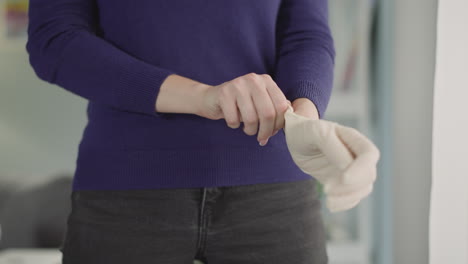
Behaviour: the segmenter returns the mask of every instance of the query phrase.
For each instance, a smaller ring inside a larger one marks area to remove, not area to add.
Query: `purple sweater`
[[[303,97],[314,101],[322,118],[329,100],[332,86],[335,51],[328,23],[328,0],[144,0],[140,1],[116,0],[30,0],[27,50],[31,64],[39,78],[88,100],[87,112],[88,122],[80,142],[73,186],[74,190],[91,189],[134,189],[214,187],[302,180],[310,177],[295,165],[287,148],[284,133],[278,133],[263,147],[258,144],[255,136],[248,136],[241,129],[230,129],[224,120],[211,120],[190,114],[162,113],[155,111],[155,103],[161,85],[167,76],[175,73],[213,86],[251,72],[270,74],[290,101]]]

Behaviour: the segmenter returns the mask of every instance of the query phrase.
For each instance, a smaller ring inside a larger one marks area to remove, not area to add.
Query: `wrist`
[[[202,83],[196,82],[192,87],[190,96],[191,100],[190,102],[191,104],[191,110],[192,108],[191,114],[200,115],[198,116],[203,116],[205,112],[205,110],[207,94],[209,90],[209,89],[213,86]]]
[[[298,98],[292,102],[292,106],[296,114],[304,116],[315,120],[319,119],[319,116],[318,111],[315,105],[312,101],[307,98]]]
[[[157,112],[166,113],[198,114],[203,108],[203,101],[204,95],[209,86],[194,80],[174,74],[169,76],[162,84],[157,98],[155,107]]]

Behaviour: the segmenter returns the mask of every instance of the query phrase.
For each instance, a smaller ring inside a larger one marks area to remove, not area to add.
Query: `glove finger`
[[[377,169],[376,164],[373,159],[371,159],[367,156],[360,156],[356,158],[356,159],[342,175],[342,183],[346,185],[359,185],[364,183],[375,182],[377,175]]]
[[[328,208],[330,212],[334,213],[348,210],[353,208],[358,205],[361,200],[362,199],[356,199],[355,201],[351,201],[341,202],[327,200],[327,208]]]
[[[323,185],[323,189],[324,193],[328,194],[334,192],[334,189],[343,184],[341,183],[342,179],[341,173],[337,171],[334,175],[327,177],[321,182]]]
[[[352,153],[357,157],[362,156],[366,156],[372,163],[376,163],[380,157],[380,153],[377,147],[365,136],[355,129],[353,128],[337,124],[336,130],[339,137]]]
[[[336,126],[339,124],[322,120],[319,124],[322,127],[324,135],[324,141],[319,147],[320,149],[325,155],[332,165],[337,167],[342,170],[344,170],[353,162],[353,158],[352,154],[336,133]]]
[[[334,183],[330,183],[325,186],[324,187],[324,192],[329,195],[335,196],[342,196],[349,195],[355,192],[366,188],[368,185],[373,184],[373,181],[370,181],[362,182],[358,184],[349,185],[340,183],[336,183],[336,181],[332,182]]]
[[[310,157],[302,156],[296,155],[298,156],[292,156],[294,162],[295,162],[299,169],[315,178],[316,178],[322,182],[326,181],[330,176],[329,164],[326,158],[321,156],[324,154],[320,154],[315,157],[317,158],[311,159]],[[334,174],[338,175],[338,173],[333,172]]]
[[[328,195],[327,198],[327,207],[332,211],[341,211],[349,209],[353,207],[359,203],[359,201],[366,197],[372,192],[373,188],[373,184],[371,184],[366,187],[347,195]]]

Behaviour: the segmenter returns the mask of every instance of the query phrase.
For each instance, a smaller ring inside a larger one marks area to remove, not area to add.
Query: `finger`
[[[236,100],[244,125],[243,131],[248,135],[254,136],[253,135],[257,134],[258,128],[258,118],[256,110],[253,102],[251,96],[251,92],[252,87],[247,87],[251,84],[247,82],[243,82],[243,87],[237,87],[237,96]]]
[[[257,134],[258,128],[258,117],[252,100],[250,96],[241,96],[238,100],[239,110],[241,114],[244,125],[243,131],[248,135],[254,136],[253,135]]]
[[[273,134],[276,116],[276,112],[274,106],[268,93],[265,87],[260,87],[252,90],[252,96],[257,113],[260,121],[258,135],[258,141],[263,142],[267,140]]]
[[[283,92],[282,91],[271,77],[270,75],[265,74],[265,77],[267,86],[267,91],[270,97],[276,111],[276,116],[274,130],[277,131],[282,128],[284,127],[284,114],[287,109],[288,109],[288,105],[291,105],[291,101],[287,100]]]
[[[294,109],[290,101],[288,99],[287,103],[288,101],[288,107],[285,113],[285,114],[287,113],[289,114],[294,112]]]
[[[222,93],[226,93],[221,97],[220,105],[223,113],[224,118],[226,122],[227,126],[234,129],[239,127],[240,125],[240,116],[238,108],[236,102],[235,96],[228,91],[232,90],[233,89],[224,89]]]
[[[321,150],[325,155],[331,164],[337,167],[342,170],[345,170],[353,161],[353,157],[351,153],[346,146],[338,136],[336,132],[336,123],[324,120],[315,120],[311,121],[311,125],[320,130],[315,133],[319,134],[323,139],[319,145]]]
[[[345,195],[328,195],[327,198],[327,207],[328,207],[330,211],[334,212],[346,210],[350,209],[357,205],[362,199],[366,197],[371,193],[373,189],[373,185],[371,184],[366,187],[352,193],[353,194]]]
[[[291,118],[292,114],[293,116],[294,108],[293,109],[292,105],[288,99],[288,107],[283,116],[284,116],[285,124],[284,122],[283,130],[282,128],[283,133],[287,133],[285,131],[286,127],[286,123],[288,118]]]
[[[342,183],[346,185],[357,185],[362,184],[368,182],[375,182],[377,175],[377,168],[374,159],[370,158],[366,155],[362,156],[358,156],[356,159],[342,175]]]

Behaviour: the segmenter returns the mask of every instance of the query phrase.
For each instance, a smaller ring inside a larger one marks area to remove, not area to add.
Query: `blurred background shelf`
[[[324,118],[345,125],[355,128],[372,138],[370,107],[371,91],[369,73],[371,32],[373,1],[365,0],[329,0],[329,17],[330,25],[334,39],[336,52],[334,84],[333,91],[327,111]],[[324,221],[327,229],[330,264],[370,264],[372,253],[371,229],[372,225],[372,198],[368,197],[355,208],[344,212],[331,214],[324,208],[323,213]]]
[[[345,94],[333,95],[330,101],[330,106],[326,113],[327,119],[335,117],[358,117],[358,118],[362,117],[367,114],[365,112],[368,99],[366,95],[358,94]]]

